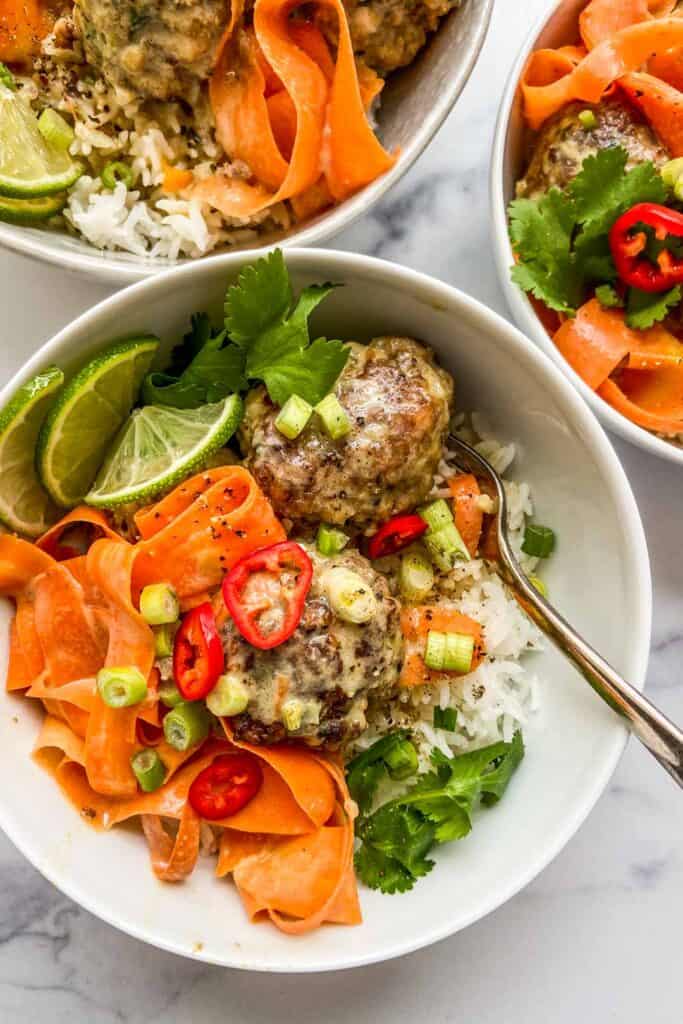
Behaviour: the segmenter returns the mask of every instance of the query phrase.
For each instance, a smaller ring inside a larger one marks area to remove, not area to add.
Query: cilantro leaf
[[[319,285],[311,285],[304,288],[290,317],[290,321],[299,325],[307,329],[308,325],[308,318],[315,309],[338,285],[329,282]]]
[[[666,318],[670,309],[680,303],[682,294],[680,285],[677,285],[665,293],[651,293],[635,288],[629,289],[626,306],[626,324],[633,329],[645,330]]]
[[[519,261],[512,269],[512,278],[524,291],[528,291],[552,309],[569,314],[574,312],[581,300],[583,283],[571,253],[572,238],[576,220],[573,202],[567,195],[554,188],[538,200],[518,199],[510,203],[509,212],[511,241]]]
[[[177,377],[168,372],[153,372],[146,377],[143,386],[143,399],[145,403],[172,406],[178,408],[195,408],[200,405],[217,401],[234,392],[239,392],[244,386],[243,355],[237,347],[225,344],[226,338],[225,331],[207,339],[187,367]],[[202,322],[202,335],[205,329]]]
[[[610,284],[605,284],[595,288],[595,296],[598,300],[601,306],[606,309],[623,307],[624,303],[621,297],[615,289]]]
[[[398,730],[383,737],[366,750],[357,755],[347,766],[346,773],[348,786],[352,797],[358,805],[362,814],[366,814],[371,808],[379,783],[385,774],[387,765],[386,760],[408,740],[408,733],[404,730]]]
[[[290,278],[281,249],[277,249],[266,256],[243,268],[239,275],[237,284],[229,287],[225,302],[225,326],[233,343],[246,348],[259,334],[276,323],[284,321],[290,310],[293,298]]]
[[[337,340],[328,340],[320,337],[306,349],[282,355],[263,371],[262,376],[271,399],[280,406],[293,394],[297,394],[314,406],[331,391],[346,364],[349,353],[349,346]]]
[[[586,158],[578,175],[570,182],[569,191],[574,201],[577,222],[581,224],[584,236],[591,237],[607,234],[617,218],[636,203],[645,202],[665,203],[667,195],[667,189],[659,172],[653,163],[648,161],[639,164],[627,172],[628,153],[624,148],[615,146],[603,150]]]
[[[355,863],[359,876],[369,886],[387,893],[410,890],[416,879],[425,876],[435,864],[425,856],[433,846],[435,833],[434,827],[418,811],[388,803],[359,825],[359,834],[362,844],[356,855]]]

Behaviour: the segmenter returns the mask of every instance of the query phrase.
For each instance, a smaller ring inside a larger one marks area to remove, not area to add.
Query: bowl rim
[[[544,329],[527,296],[511,281],[510,270],[514,259],[508,231],[505,185],[505,154],[511,126],[510,119],[522,71],[542,31],[562,7],[577,0],[559,0],[534,23],[523,44],[507,77],[495,127],[489,178],[489,197],[491,212],[491,234],[495,261],[499,280],[513,318],[522,331],[552,359],[595,413],[605,428],[647,452],[683,466],[683,449],[636,425],[615,410],[589,387],[561,355]]]
[[[469,79],[486,39],[492,15],[494,0],[476,0],[477,9],[474,15],[474,30],[464,60],[458,64],[455,74],[449,77],[422,119],[420,129],[402,150],[397,161],[389,171],[348,199],[324,213],[310,225],[303,225],[275,243],[269,242],[238,252],[251,255],[266,251],[276,244],[283,248],[315,247],[340,233],[365,214],[405,175],[428,146],[453,108]],[[110,253],[92,248],[92,253],[63,251],[50,243],[50,231],[30,233],[0,222],[0,246],[19,254],[78,273],[93,280],[121,287],[185,265],[233,254],[229,250],[207,255],[194,260],[187,259],[173,263],[155,264],[129,254]],[[58,237],[65,237],[65,232],[59,232]]]
[[[640,690],[644,684],[649,655],[652,612],[652,587],[648,551],[643,526],[633,492],[621,463],[597,419],[555,365],[510,322],[464,292],[437,279],[386,260],[332,249],[301,249],[286,253],[289,266],[306,271],[317,261],[335,262],[339,273],[349,272],[409,292],[415,299],[442,311],[464,306],[477,321],[480,330],[504,339],[503,343],[540,374],[574,422],[578,422],[598,463],[603,481],[617,508],[626,534],[630,539],[629,551],[635,591],[637,631],[628,672],[629,680]],[[401,937],[374,955],[347,954],[334,966],[284,959],[267,964],[237,962],[229,956],[218,958],[199,952],[192,957],[222,966],[278,973],[314,973],[363,966],[396,958],[433,944],[466,927],[497,909],[535,878],[555,858],[579,828],[607,786],[628,740],[628,730],[615,718],[611,738],[605,746],[602,766],[594,775],[582,799],[553,842],[545,846],[505,888],[456,925],[443,925],[426,931],[417,938]],[[110,312],[143,303],[144,298],[171,290],[176,281],[216,271],[218,263],[228,272],[253,257],[249,252],[218,256],[212,265],[200,260],[151,278],[106,298],[74,320],[41,347],[0,391],[0,404],[29,376],[54,357],[74,333],[93,328],[104,309]],[[36,855],[29,840],[21,837],[7,818],[0,799],[0,826],[30,863],[68,897],[114,927],[144,942],[179,955],[189,955],[180,943],[157,937],[152,929],[117,920],[115,913],[81,889],[79,881],[50,862],[49,856]]]

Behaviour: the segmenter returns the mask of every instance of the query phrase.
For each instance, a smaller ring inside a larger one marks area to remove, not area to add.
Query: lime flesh
[[[110,508],[124,503],[145,501],[172,487],[191,473],[200,469],[211,455],[226,444],[239,425],[243,410],[243,403],[238,395],[232,395],[220,402],[208,404],[195,409],[180,409],[164,406],[146,406],[134,412],[123,427],[91,490],[85,498],[86,503],[97,507]]]
[[[0,84],[0,195],[18,198],[44,197],[67,190],[81,176],[83,169],[67,152],[47,142],[40,133],[36,116],[21,96]]]
[[[38,472],[44,486],[57,504],[69,508],[79,503],[90,488],[103,462],[112,440],[128,417],[137,397],[143,377],[147,372],[159,344],[157,338],[145,337],[121,342],[106,349],[84,366],[66,386],[47,416],[39,435],[36,455]]]
[[[35,470],[35,457],[36,443],[41,425],[64,379],[63,372],[56,367],[50,367],[22,386],[0,412],[0,520],[13,531],[35,538],[43,533],[59,515],[59,511],[41,485]]]

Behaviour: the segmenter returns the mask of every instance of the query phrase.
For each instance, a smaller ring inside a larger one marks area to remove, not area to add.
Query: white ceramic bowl
[[[340,232],[372,207],[407,171],[427,146],[454,105],[468,79],[485,39],[494,0],[464,0],[462,7],[451,12],[443,21],[429,43],[410,67],[391,76],[383,92],[378,118],[379,135],[390,150],[400,149],[399,159],[388,173],[349,199],[287,233],[259,237],[258,246],[276,244],[301,247],[320,244]],[[102,252],[68,233],[0,224],[0,245],[20,253],[85,274],[101,282],[122,286],[188,261],[151,260],[127,254]]]
[[[538,318],[528,298],[510,279],[513,256],[508,232],[506,210],[514,195],[515,185],[523,170],[526,134],[518,84],[530,53],[541,47],[556,47],[575,40],[578,14],[585,7],[587,0],[563,0],[533,28],[515,62],[506,84],[496,126],[490,173],[490,189],[493,247],[500,280],[510,309],[517,324],[561,369],[598,416],[605,427],[631,443],[651,453],[683,465],[683,449],[636,425],[620,414],[591,390],[560,354]]]
[[[37,707],[19,697],[0,696],[0,776],[13,782],[0,790],[0,824],[32,863],[61,890],[101,918],[139,938],[179,954],[245,969],[300,972],[345,968],[401,955],[447,936],[492,911],[530,881],[563,848],[602,793],[625,745],[626,730],[559,655],[550,650],[530,657],[527,667],[541,679],[542,709],[526,730],[528,753],[501,805],[481,813],[469,838],[437,851],[437,867],[409,893],[390,897],[362,889],[364,923],[358,928],[326,927],[305,937],[287,938],[269,925],[249,925],[231,883],[214,879],[207,859],[184,885],[163,885],[152,876],[144,839],[132,828],[97,834],[67,804],[52,780],[29,759],[40,716]],[[650,636],[651,590],[647,551],[638,511],[624,472],[596,419],[557,369],[506,321],[449,286],[393,264],[342,252],[307,250],[287,254],[296,287],[325,279],[342,283],[316,314],[316,331],[362,340],[384,332],[412,335],[431,344],[455,378],[458,407],[483,411],[500,437],[518,444],[515,476],[532,484],[539,520],[556,528],[560,543],[546,573],[552,598],[573,623],[639,688],[644,682]],[[192,311],[209,309],[219,317],[227,283],[235,278],[245,257],[229,255],[176,270],[118,293],[78,319],[40,350],[0,395],[3,403],[19,383],[48,363],[71,367],[103,344],[130,332],[155,332],[168,347],[182,336]],[[0,606],[0,658],[5,659],[10,608]]]

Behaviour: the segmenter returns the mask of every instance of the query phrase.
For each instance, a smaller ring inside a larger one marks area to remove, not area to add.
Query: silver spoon
[[[632,731],[679,785],[683,788],[683,732],[638,691],[626,681],[578,634],[529,581],[519,565],[508,541],[506,496],[501,479],[489,463],[477,451],[453,435],[449,435],[448,442],[458,467],[487,481],[495,490],[497,499],[496,528],[498,551],[497,567],[500,575],[520,605],[536,624],[572,662],[599,696],[614,710],[624,718]]]

